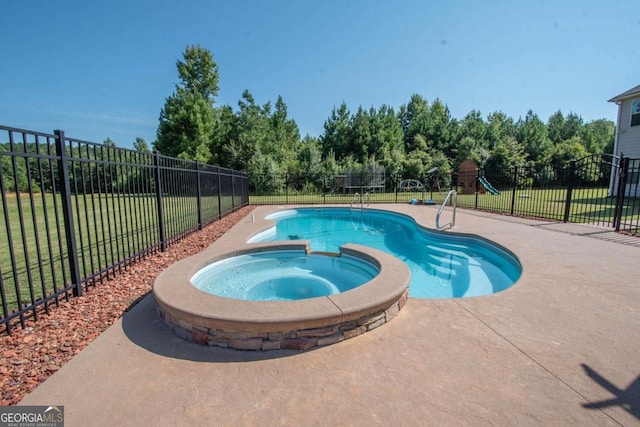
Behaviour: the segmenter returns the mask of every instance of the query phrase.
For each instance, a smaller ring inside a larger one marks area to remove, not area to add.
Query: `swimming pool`
[[[338,252],[340,245],[351,243],[367,246],[390,253],[405,262],[411,271],[410,296],[421,298],[455,298],[487,295],[500,292],[512,286],[521,275],[521,265],[513,254],[493,243],[476,236],[437,232],[418,226],[412,218],[401,214],[372,209],[324,208],[300,208],[280,211],[269,215],[267,219],[275,220],[275,226],[252,237],[248,243],[271,241],[296,240],[309,240],[313,251]]]

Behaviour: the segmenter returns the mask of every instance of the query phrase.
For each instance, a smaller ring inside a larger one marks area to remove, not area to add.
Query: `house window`
[[[631,122],[630,126],[640,126],[640,98],[636,99],[635,98],[632,102],[631,109]]]
[[[640,162],[636,158],[630,161],[628,169],[627,185],[636,185],[640,184]]]

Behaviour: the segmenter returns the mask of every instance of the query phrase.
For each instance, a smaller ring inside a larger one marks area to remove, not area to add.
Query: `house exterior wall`
[[[626,99],[622,101],[619,107],[620,108],[619,123],[617,123],[618,141],[617,149],[615,155],[623,154],[627,157],[636,158],[640,158],[640,126],[630,126],[631,120],[631,106],[634,99],[640,98],[640,94],[637,97]]]
[[[621,101],[620,106],[620,113],[617,126],[618,140],[616,155],[620,156],[621,154],[632,159],[636,159],[640,158],[640,125],[631,126],[631,109],[633,101],[640,98],[640,93],[639,95]],[[634,160],[630,165],[627,177],[627,184],[625,190],[625,197],[637,197],[640,193],[640,172],[638,169],[638,161]],[[617,192],[617,183],[613,183],[613,190]]]
[[[618,117],[616,125],[616,139],[614,155],[619,156],[623,155],[632,159],[640,159],[640,125],[636,119],[636,126],[631,126],[632,116],[631,114],[634,101],[640,102],[640,85],[635,87],[609,100],[609,102],[615,102],[618,106]],[[640,197],[640,160],[631,160],[630,167],[626,180],[625,196],[630,197]],[[618,179],[618,168],[612,167],[611,179],[609,189],[609,195],[613,195],[617,193]]]

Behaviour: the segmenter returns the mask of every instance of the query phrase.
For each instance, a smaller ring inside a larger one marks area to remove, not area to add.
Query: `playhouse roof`
[[[467,159],[460,164],[458,168],[459,171],[475,171],[478,169],[477,165],[473,160],[469,159]]]

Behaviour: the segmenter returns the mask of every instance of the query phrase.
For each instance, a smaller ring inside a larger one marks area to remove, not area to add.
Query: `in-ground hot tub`
[[[309,241],[252,244],[236,251],[219,253],[212,248],[178,262],[161,273],[154,283],[153,292],[160,317],[181,337],[199,344],[247,350],[306,349],[335,343],[354,337],[384,324],[396,316],[406,303],[410,278],[410,271],[403,262],[389,254],[367,247],[350,244],[342,246],[339,254],[310,254],[311,257],[327,257],[323,262],[338,262],[342,256],[349,260],[346,272],[353,270],[352,266],[372,265],[377,272],[370,281],[342,292],[324,291],[325,295],[300,299],[258,301],[224,297],[199,290],[192,282],[192,278],[208,266],[229,263],[245,256],[282,252],[297,252],[297,257],[309,255]],[[208,280],[209,286],[215,286],[216,278],[214,273]],[[339,275],[328,282],[340,282]]]
[[[276,250],[249,253],[219,260],[199,270],[191,279],[193,285],[204,292],[224,297],[254,301],[288,301],[332,295],[353,289],[373,279],[379,272],[379,268],[363,258],[345,254],[308,253],[301,250]]]

